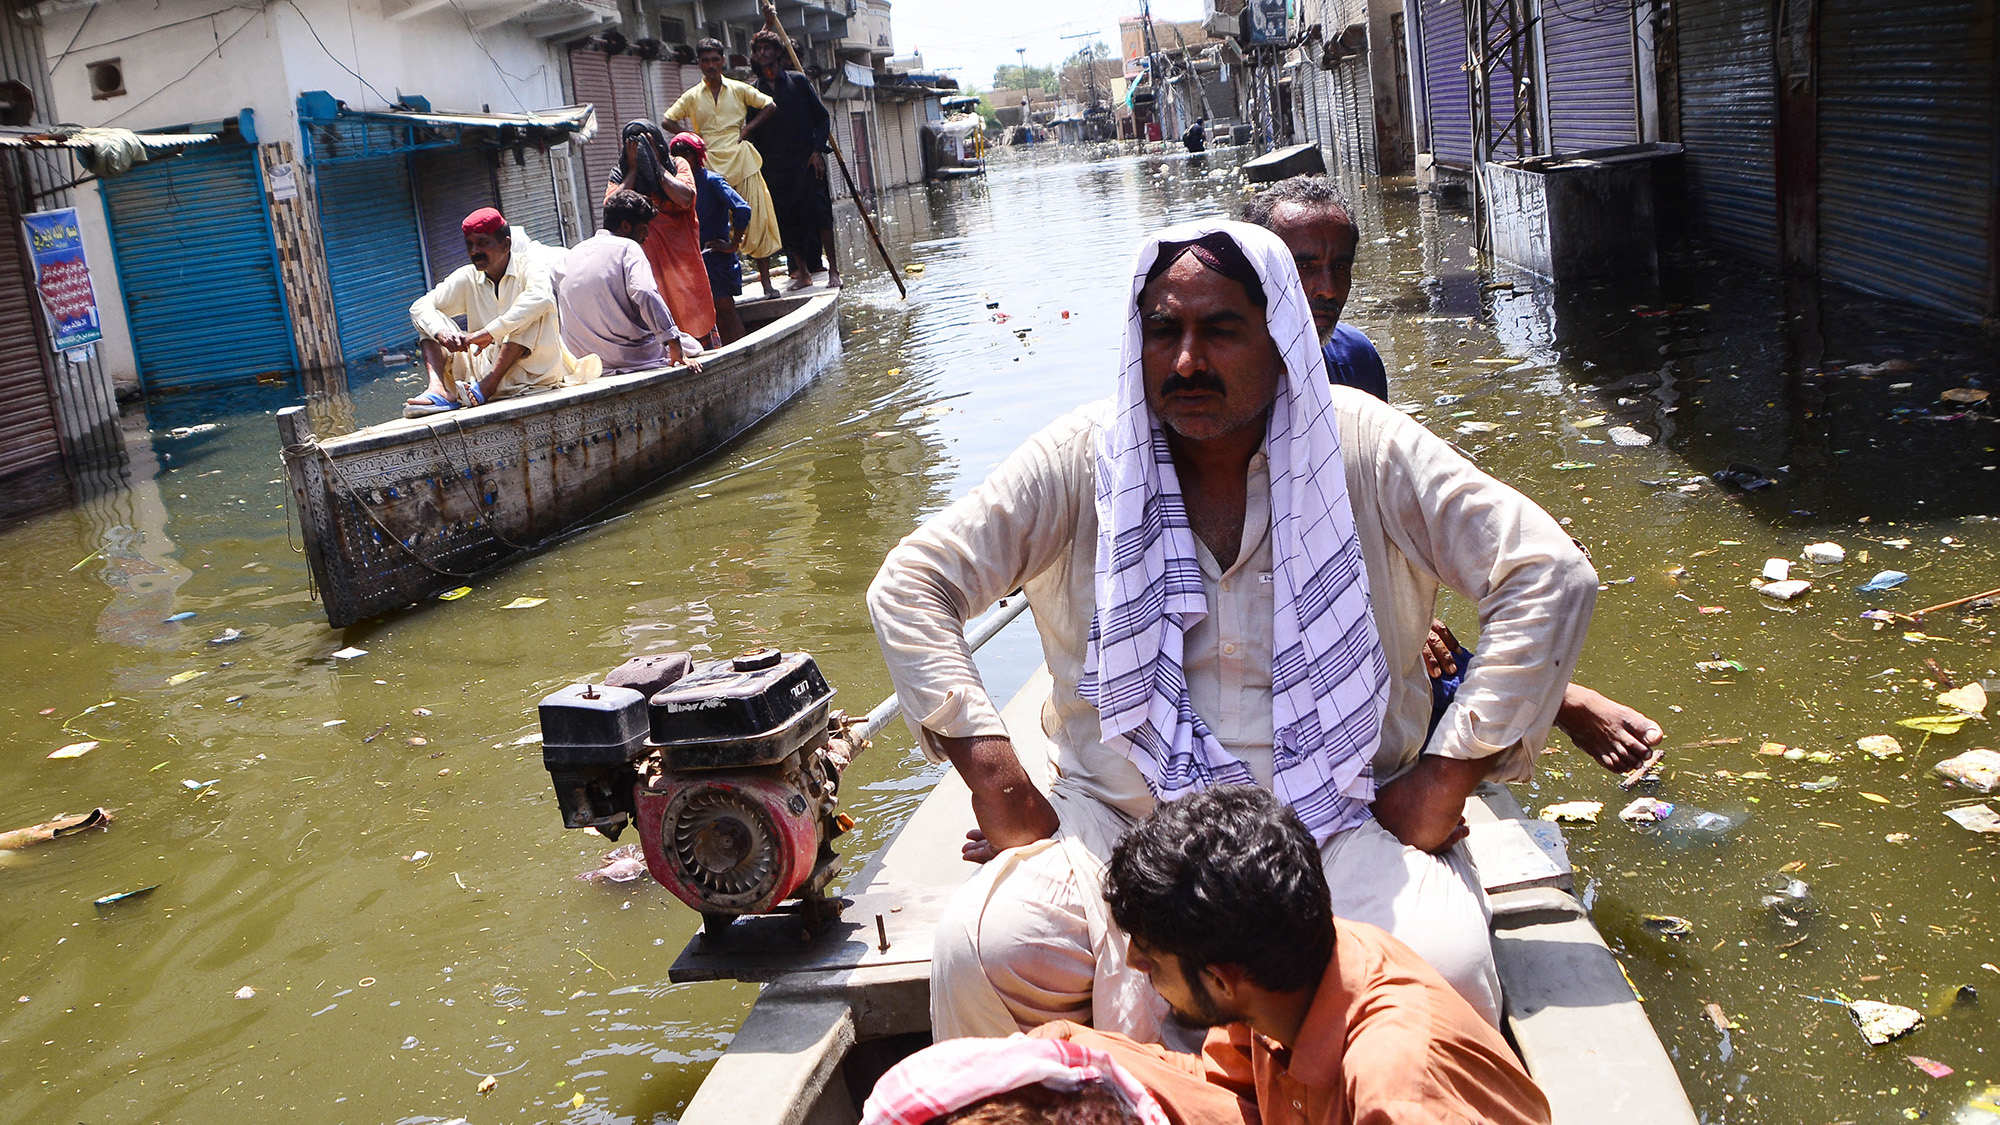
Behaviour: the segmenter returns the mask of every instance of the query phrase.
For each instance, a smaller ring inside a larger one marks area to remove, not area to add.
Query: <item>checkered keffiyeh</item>
[[[1090,1083],[1100,1083],[1114,1091],[1133,1108],[1144,1125],[1168,1125],[1168,1118],[1153,1097],[1106,1053],[1069,1040],[1031,1038],[1018,1034],[1006,1039],[958,1038],[934,1045],[905,1058],[878,1081],[862,1109],[860,1125],[920,1125],[993,1096],[1036,1084],[1071,1093]]]
[[[1237,243],[1256,270],[1267,296],[1266,324],[1286,363],[1266,433],[1271,495],[1274,598],[1273,645],[1274,794],[1291,806],[1319,842],[1366,820],[1374,793],[1372,766],[1387,700],[1387,665],[1371,613],[1364,565],[1345,482],[1323,355],[1291,253],[1276,235],[1246,223],[1212,220],[1179,225],[1154,235],[1137,256],[1114,417],[1095,431],[1097,539],[1096,604],[1078,694],[1099,709],[1104,743],[1127,754],[1162,801],[1221,784],[1255,784],[1247,767],[1222,747],[1190,702],[1183,669],[1185,631],[1208,612],[1195,543],[1164,432],[1145,399],[1138,298],[1162,242],[1187,242],[1220,231]]]

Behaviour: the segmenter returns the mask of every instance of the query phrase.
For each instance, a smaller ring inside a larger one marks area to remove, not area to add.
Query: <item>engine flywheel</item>
[[[731,791],[713,789],[691,795],[680,807],[670,827],[674,856],[687,877],[706,894],[731,899],[763,897],[776,879],[777,839],[767,813]]]

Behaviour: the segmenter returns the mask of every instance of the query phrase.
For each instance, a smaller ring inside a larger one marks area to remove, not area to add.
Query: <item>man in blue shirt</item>
[[[1385,366],[1373,344],[1359,329],[1338,323],[1350,290],[1359,236],[1352,208],[1338,186],[1325,175],[1306,175],[1283,180],[1252,198],[1244,208],[1243,219],[1275,232],[1292,251],[1322,343],[1330,381],[1389,400]],[[1580,748],[1608,769],[1629,770],[1642,764],[1664,736],[1658,724],[1635,709],[1574,683],[1568,686],[1555,723]],[[1434,690],[1433,728],[1462,680],[1473,655],[1465,651],[1445,624],[1435,620],[1424,656]]]
[[[697,134],[684,132],[676,135],[669,144],[669,153],[688,161],[696,178],[695,208],[704,263],[715,305],[717,328],[723,344],[729,344],[746,334],[735,304],[735,298],[742,293],[742,273],[739,252],[750,227],[752,208],[722,175],[705,168],[706,144]]]

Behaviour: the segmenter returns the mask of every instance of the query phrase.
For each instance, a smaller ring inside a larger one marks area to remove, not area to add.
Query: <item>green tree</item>
[[[1014,64],[1004,64],[996,67],[992,86],[997,90],[1017,90],[1027,88],[1053,93],[1057,90],[1057,71],[1052,67],[1021,66]]]

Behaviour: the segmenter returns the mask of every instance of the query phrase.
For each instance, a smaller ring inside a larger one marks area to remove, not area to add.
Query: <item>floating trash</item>
[[[220,779],[212,779],[208,781],[198,781],[191,779],[183,779],[182,785],[189,790],[201,790],[212,786],[218,783]]]
[[[1688,919],[1677,916],[1645,914],[1640,916],[1640,924],[1642,929],[1655,936],[1683,936],[1693,932],[1693,924]]]
[[[1603,808],[1603,801],[1571,801],[1545,806],[1538,815],[1541,820],[1555,822],[1588,823],[1596,823]]]
[[[1711,474],[1710,478],[1718,484],[1743,491],[1759,491],[1771,487],[1775,482],[1756,466],[1743,463],[1733,463],[1723,469]]]
[[[1748,672],[1749,668],[1738,660],[1731,659],[1727,660],[1714,660],[1698,662],[1695,666],[1701,671],[1713,673],[1742,672]]]
[[[1620,819],[1634,824],[1650,824],[1670,817],[1675,806],[1671,803],[1648,797],[1640,797],[1628,804],[1619,814]]]
[[[1937,703],[1954,711],[1972,715],[1982,715],[1988,703],[1988,696],[1981,683],[1971,682],[1958,688],[1939,693],[1936,697]]]
[[[634,881],[646,875],[647,869],[641,848],[637,845],[628,844],[619,847],[606,854],[600,867],[592,870],[580,873],[575,877],[582,881],[596,883],[609,882],[624,883]]]
[[[1877,573],[1871,579],[1857,587],[1862,592],[1878,592],[1896,587],[1907,581],[1908,575],[1903,572],[1892,570],[1885,570]]]
[[[234,994],[235,999],[246,1000],[254,998],[257,990],[251,986],[245,985],[237,990]]]
[[[1815,780],[1800,783],[1799,788],[1809,791],[1818,792],[1834,789],[1838,786],[1839,780],[1837,776],[1826,775]]]
[[[439,601],[454,601],[464,597],[472,592],[472,586],[461,586],[441,592],[436,596]]]
[[[1817,906],[1807,882],[1781,873],[1766,878],[1758,899],[1759,906],[1771,913],[1772,919],[1785,929],[1795,929],[1806,924],[1817,914]]]
[[[1968,1095],[1967,1100],[1958,1107],[1949,1120],[1948,1125],[2000,1125],[2000,1085],[1988,1085],[1984,1089]]]
[[[99,741],[92,740],[66,745],[46,755],[50,759],[71,759],[80,757],[95,749],[100,745]]]
[[[1804,580],[1791,579],[1779,581],[1770,581],[1758,587],[1758,592],[1764,596],[1783,601],[1792,600],[1812,589],[1812,582]]]
[[[1933,1078],[1941,1078],[1948,1077],[1954,1073],[1954,1068],[1944,1063],[1921,1056],[1912,1055],[1906,1057],[1907,1061]]]
[[[212,645],[226,645],[234,643],[244,638],[246,634],[239,629],[228,628],[208,642]]]
[[[351,660],[368,654],[368,650],[349,646],[335,651],[331,655],[332,659],[339,660]]]
[[[1884,734],[1867,736],[1857,740],[1856,747],[1881,760],[1899,756],[1904,752],[1900,742],[1892,736]]]
[[[1650,436],[1631,427],[1621,425],[1608,428],[1606,434],[1616,446],[1628,448],[1638,448],[1650,446],[1654,439]]]
[[[93,905],[101,909],[147,895],[158,889],[160,883],[136,889],[104,896],[93,900]]]
[[[1925,1018],[1917,1010],[1902,1006],[1864,999],[1850,1001],[1847,1006],[1850,1014],[1866,1040],[1872,1045],[1882,1045],[1911,1032],[1922,1026]]]
[[[1571,471],[1593,469],[1597,467],[1595,463],[1579,461],[1561,461],[1551,465],[1552,469],[1558,471]]]
[[[532,608],[543,604],[549,599],[538,597],[521,596],[500,607],[503,610],[512,610]]]
[[[1991,794],[2000,789],[2000,752],[1984,748],[1977,748],[1939,762],[1933,767],[1938,774],[1960,785],[1983,794]]]
[[[193,611],[183,611],[172,615],[163,620],[167,623],[176,623],[194,618],[197,614]]]
[[[1791,562],[1783,558],[1769,558],[1764,564],[1761,573],[1762,577],[1768,581],[1779,582],[1787,580],[1790,576]]]
[[[1837,565],[1845,562],[1846,552],[1841,545],[1831,542],[1823,542],[1806,546],[1802,551],[1802,555],[1809,561],[1817,565]]]
[[[1991,807],[1982,803],[1944,811],[1945,816],[1969,831],[1990,834],[2000,834],[2000,813],[1996,813]]]

